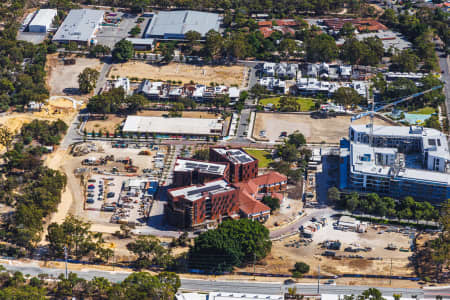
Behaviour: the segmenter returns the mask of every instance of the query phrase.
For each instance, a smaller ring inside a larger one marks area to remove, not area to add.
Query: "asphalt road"
[[[296,286],[298,293],[313,294],[317,293],[317,284],[306,284],[284,285],[278,278],[273,282],[256,282],[209,280],[181,279],[181,291],[194,291],[211,292],[216,291],[261,294],[283,294],[288,288]],[[437,295],[450,296],[450,287],[438,288],[426,291],[419,289],[393,288],[387,288],[381,287],[377,289],[382,291],[383,295],[390,296],[394,294],[402,294],[403,297],[411,297],[416,295],[420,300],[429,295],[434,298]],[[48,274],[57,277],[65,271],[61,269],[43,268],[38,266],[36,262],[18,263],[14,260],[9,263],[0,263],[0,264],[10,271],[17,271],[34,276],[41,274]],[[104,271],[91,269],[87,268],[80,271],[72,271],[80,277],[89,280],[95,277],[103,277],[113,282],[120,282],[132,272],[120,272]],[[367,286],[342,286],[326,285],[320,284],[320,293],[327,294],[359,294],[368,288]]]
[[[298,231],[299,227],[307,222],[312,218],[314,217],[318,218],[325,217],[329,218],[332,215],[336,213],[333,209],[329,208],[324,208],[326,209],[322,209],[314,210],[308,213],[307,216],[304,216],[293,222],[288,225],[279,228],[270,232],[270,238],[273,239],[278,238],[286,234],[292,233],[293,232]]]

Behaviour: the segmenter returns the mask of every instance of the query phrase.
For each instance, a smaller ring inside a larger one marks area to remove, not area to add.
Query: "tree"
[[[280,51],[282,51],[284,57],[288,58],[295,55],[298,52],[299,48],[295,40],[290,38],[286,38],[282,40],[279,47]]]
[[[278,153],[279,155],[284,161],[289,162],[293,162],[298,160],[300,154],[296,146],[292,144],[288,143],[285,143],[285,144],[278,146]]]
[[[11,130],[7,127],[3,125],[1,125],[0,128],[0,144],[4,146],[5,147],[7,152],[9,152],[9,150],[12,144],[14,137],[14,136]]]
[[[370,288],[367,290],[363,291],[362,296],[361,298],[365,300],[384,300],[386,299],[382,297],[382,294],[378,289],[374,288]]]
[[[118,62],[125,62],[132,58],[134,54],[134,49],[133,44],[129,41],[122,39],[122,40],[115,44],[112,54],[113,59]]]
[[[133,113],[134,113],[138,110],[139,110],[148,102],[147,98],[142,95],[136,94],[135,95],[127,96],[129,97],[125,98],[125,103],[127,104],[127,108],[128,112]]]
[[[357,93],[355,89],[348,87],[341,87],[335,92],[334,96],[336,103],[340,104],[344,106],[352,106],[352,107],[357,105],[362,101],[362,97]]]
[[[352,23],[348,22],[347,22],[345,23],[344,23],[340,31],[339,30],[339,35],[342,37],[353,37],[355,32],[355,29]]]
[[[308,273],[310,269],[310,266],[307,264],[303,262],[296,262],[294,266],[294,271],[299,273],[304,274]]]
[[[185,33],[185,38],[188,42],[188,46],[190,50],[191,53],[193,48],[193,47],[197,45],[197,44],[201,39],[202,36],[201,35],[199,32],[192,30],[189,31]]]
[[[386,92],[386,96],[392,100],[393,100],[411,95],[417,92],[417,87],[415,83],[411,80],[406,78],[401,78],[394,81],[388,85]],[[411,102],[408,103],[411,104]]]
[[[199,149],[194,152],[193,158],[198,160],[207,161],[209,158],[209,149]]]
[[[46,238],[49,243],[49,249],[53,256],[62,258],[64,255],[64,248],[67,247],[69,256],[73,256],[77,258],[81,258],[91,253],[98,255],[102,250],[104,250],[102,245],[104,241],[100,233],[94,233],[90,231],[90,224],[82,221],[71,215],[69,215],[61,225],[54,223],[50,224],[48,228],[48,233]]]
[[[303,134],[296,130],[296,131],[288,136],[288,143],[291,144],[296,145],[294,146],[298,148],[305,145],[306,144],[306,140]]]
[[[328,189],[328,200],[332,202],[333,203],[337,203],[339,202],[341,197],[340,192],[336,187],[332,187]]]
[[[270,208],[272,214],[275,210],[276,210],[280,208],[280,201],[278,198],[269,196],[264,196],[262,200],[262,202]]]
[[[211,30],[206,33],[205,40],[205,47],[207,52],[209,56],[214,58],[216,56],[220,54],[220,53],[223,49],[224,40],[221,34],[215,30]]]
[[[96,84],[100,74],[97,70],[90,68],[86,68],[79,74],[78,79],[79,89],[81,93],[90,93],[96,86]]]
[[[138,36],[141,32],[141,28],[137,25],[131,29],[129,33],[131,35],[134,37]]]
[[[138,256],[137,260],[134,263],[135,267],[140,269],[149,267],[152,265],[157,265],[163,267],[167,267],[171,263],[173,259],[165,248],[161,246],[160,242],[156,237],[152,236],[139,236],[136,240],[127,244],[127,249],[131,252]]]
[[[163,62],[168,63],[173,60],[174,54],[174,45],[171,43],[163,43],[165,44],[161,44],[161,53],[163,57]]]
[[[337,58],[338,54],[338,49],[335,42],[334,38],[333,38],[327,34],[320,34],[311,39],[306,42],[306,57],[308,61],[313,62],[328,62],[332,60]]]
[[[419,61],[419,58],[410,49],[406,49],[394,55],[391,60],[392,62],[390,68],[392,71],[405,72],[414,72],[417,70],[417,66]]]
[[[188,257],[189,259],[189,266],[214,272],[229,271],[235,266],[240,266],[246,263],[264,258],[271,250],[271,243],[268,229],[258,222],[247,219],[241,219],[239,220],[227,220],[220,224],[217,229],[207,231],[201,234],[194,240],[194,244],[189,251]]]

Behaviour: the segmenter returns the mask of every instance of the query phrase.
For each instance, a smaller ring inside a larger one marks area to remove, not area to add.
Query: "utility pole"
[[[66,246],[64,246],[65,263],[65,276],[67,281],[68,277],[68,267],[67,263],[68,255],[68,250]]]
[[[390,285],[392,285],[392,259],[391,257],[390,268]]]
[[[320,295],[320,263],[318,266],[318,273],[317,288],[317,294]]]

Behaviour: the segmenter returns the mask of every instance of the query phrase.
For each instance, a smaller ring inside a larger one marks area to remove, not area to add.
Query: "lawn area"
[[[309,111],[314,109],[315,105],[315,99],[311,98],[307,98],[299,97],[295,99],[297,99],[297,103],[301,104],[300,105],[301,111]],[[268,104],[268,103],[272,103],[274,106],[278,107],[280,99],[280,97],[270,97],[272,98],[259,99],[259,104],[264,106]]]
[[[408,112],[410,113],[415,114],[422,114],[427,115],[432,114],[436,112],[435,108],[427,106],[427,107],[422,108],[412,112]]]
[[[272,161],[270,152],[266,150],[254,149],[245,148],[244,150],[249,154],[257,159],[258,159],[258,164],[259,168],[267,168],[268,166]]]

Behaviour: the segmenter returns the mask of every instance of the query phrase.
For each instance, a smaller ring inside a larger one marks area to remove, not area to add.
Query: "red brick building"
[[[177,158],[174,169],[173,174],[173,184],[175,187],[186,186],[197,184],[202,184],[214,180],[222,178],[229,178],[229,165],[226,163],[213,163],[200,161],[192,159]]]
[[[222,162],[229,163],[230,169],[228,178],[226,178],[230,183],[235,183],[243,181],[247,181],[254,178],[258,175],[258,160],[253,157],[247,153],[241,148],[227,148],[211,147],[209,154],[209,160],[212,162]]]
[[[194,228],[200,226],[204,226],[210,223],[218,223],[224,218],[233,218],[238,217],[239,208],[238,195],[239,190],[235,187],[229,184],[226,180],[218,179],[199,185],[193,185],[185,187],[181,187],[168,190],[168,203],[165,207],[167,217],[170,224],[182,228]]]
[[[256,177],[256,178],[252,179],[251,182],[258,187],[258,192],[261,193],[273,193],[281,191],[285,191],[287,187],[287,177],[284,175],[274,171],[275,172],[270,172]]]

